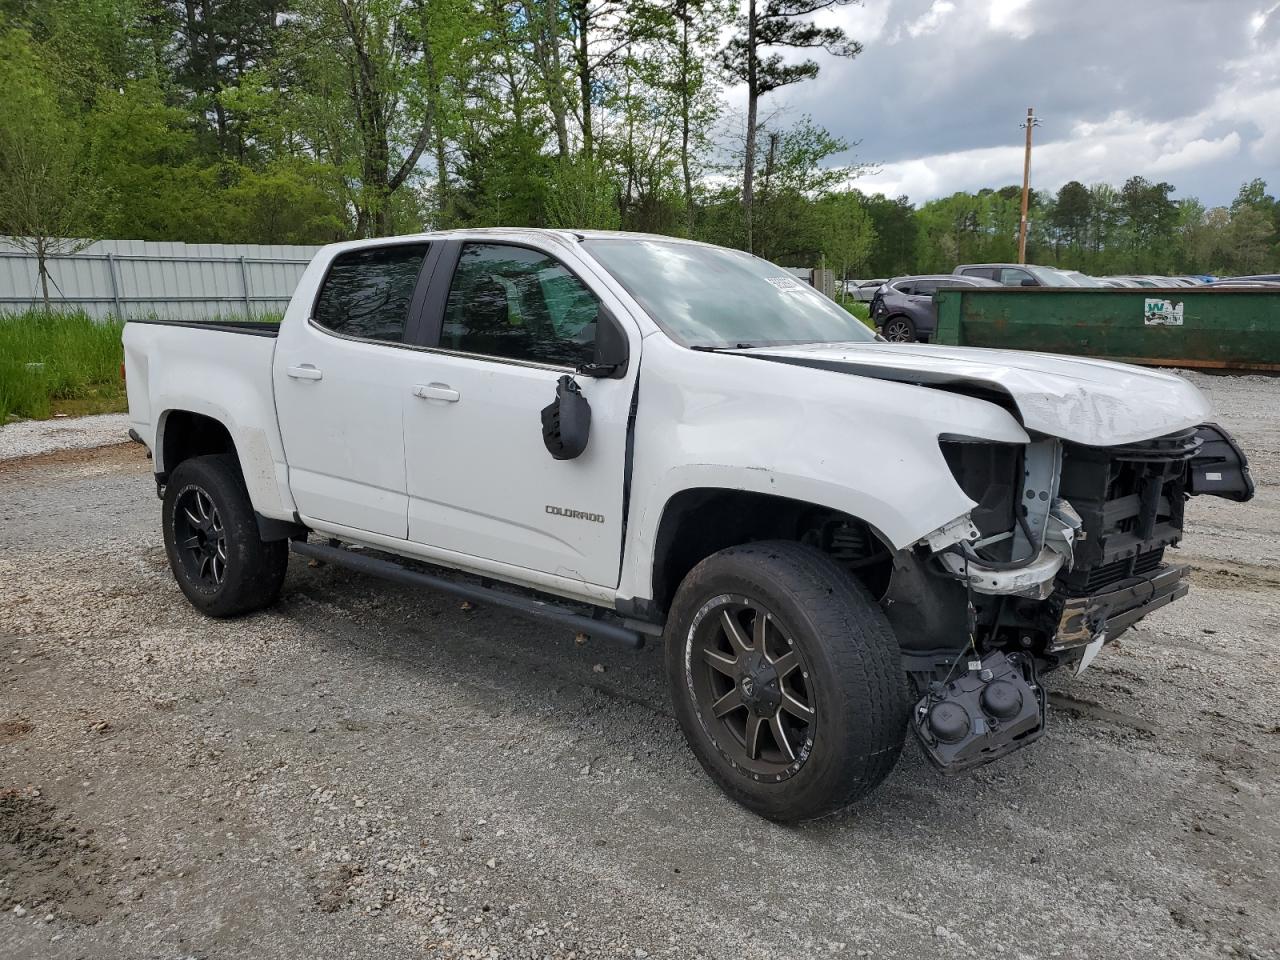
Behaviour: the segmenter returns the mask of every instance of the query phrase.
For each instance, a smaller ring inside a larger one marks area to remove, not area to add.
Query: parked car
[[[1267,289],[1280,288],[1280,280],[1272,280],[1245,278],[1234,278],[1214,281],[1204,285],[1211,288],[1244,288]]]
[[[1075,270],[1059,270],[1074,282],[1076,286],[1095,288],[1107,286],[1102,281],[1098,279]]]
[[[897,278],[878,289],[871,303],[870,318],[883,337],[892,342],[927,342],[937,332],[937,307],[932,296],[938,289],[963,286],[1000,286],[996,281],[975,277],[960,277],[952,275],[930,275]]]
[[[418,589],[441,591],[633,646],[661,635],[675,715],[693,753],[729,796],[760,815],[785,822],[820,817],[851,805],[890,774],[910,728],[928,758],[944,772],[959,772],[1033,743],[1046,728],[1045,674],[1061,666],[1078,671],[1142,617],[1186,594],[1189,567],[1164,562],[1164,549],[1182,540],[1184,497],[1205,494],[1243,501],[1253,494],[1245,459],[1193,383],[1174,375],[1112,363],[1011,351],[886,344],[838,305],[776,266],[741,252],[661,236],[520,229],[461,230],[326,245],[306,268],[279,325],[129,321],[123,333],[131,431],[151,451],[165,553],[178,586],[198,611],[218,618],[267,608],[280,594],[291,552]],[[1018,772],[1051,776],[1047,762]]]
[[[848,288],[848,294],[860,302],[871,302],[879,288],[889,281],[885,278],[857,281],[851,281]]]
[[[957,266],[953,271],[953,275],[993,280],[1003,286],[1056,287],[1073,287],[1079,285],[1064,273],[1053,268],[1026,264],[969,264]]]

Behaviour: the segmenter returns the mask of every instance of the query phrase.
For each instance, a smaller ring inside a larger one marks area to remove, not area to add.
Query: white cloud
[[[956,8],[956,4],[950,0],[934,0],[927,12],[920,17],[908,23],[905,28],[908,35],[914,38],[938,32]]]
[[[1237,58],[1220,64],[1220,83],[1212,99],[1200,109],[1186,115],[1157,120],[1145,118],[1120,108],[1093,120],[1076,122],[1066,129],[1056,128],[1051,117],[1037,130],[1032,165],[1032,185],[1039,190],[1056,190],[1069,179],[1118,184],[1131,175],[1180,180],[1196,171],[1244,167],[1263,177],[1280,166],[1280,46],[1255,41]],[[1007,145],[948,151],[883,165],[878,174],[857,179],[855,186],[864,191],[907,196],[918,202],[959,191],[1021,183],[1023,151],[1021,134],[1010,120]],[[1263,20],[1280,16],[1279,1],[1261,15]]]
[[[989,0],[987,12],[987,21],[992,30],[1008,34],[1020,40],[1030,37],[1035,29],[1034,19],[1029,15],[1030,0]]]

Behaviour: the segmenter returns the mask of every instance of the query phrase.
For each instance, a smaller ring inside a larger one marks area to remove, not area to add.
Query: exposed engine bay
[[[1045,437],[1024,446],[945,437],[940,443],[955,480],[976,505],[969,513],[895,556],[893,574],[883,600],[919,698],[911,723],[930,760],[948,774],[991,761],[1035,740],[1045,729],[1045,700],[1038,677],[1063,665],[1082,671],[1099,651],[1142,617],[1188,593],[1188,567],[1166,562],[1166,550],[1176,548],[1182,536],[1184,507],[1189,496],[1205,494],[1243,501],[1254,495],[1245,455],[1219,425],[1204,424],[1151,440],[1110,447],[1092,447]]]

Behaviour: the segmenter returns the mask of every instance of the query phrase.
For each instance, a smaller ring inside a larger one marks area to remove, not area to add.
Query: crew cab
[[[1181,540],[1186,499],[1204,494],[1245,501],[1253,492],[1245,457],[1193,385],[1175,375],[1099,361],[1016,352],[886,343],[829,299],[775,265],[742,252],[662,236],[491,228],[331,244],[310,262],[280,324],[127,323],[124,334],[131,431],[152,451],[166,551],[179,587],[197,608],[217,618],[264,609],[280,594],[290,552],[528,614],[634,646],[660,635],[677,719],[699,762],[729,795],[760,815],[787,822],[824,816],[855,802],[890,774],[910,729],[938,769],[954,774],[1032,743],[1046,728],[1045,672],[1082,668],[1137,619],[1187,593],[1189,572],[1165,554]]]

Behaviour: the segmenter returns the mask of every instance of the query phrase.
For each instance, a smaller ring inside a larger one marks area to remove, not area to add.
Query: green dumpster
[[[1105,358],[1148,365],[1264,371],[1280,371],[1280,288],[1035,288],[957,287],[940,290],[935,296],[938,307],[937,343],[1025,350]]]

